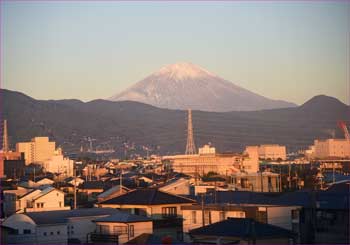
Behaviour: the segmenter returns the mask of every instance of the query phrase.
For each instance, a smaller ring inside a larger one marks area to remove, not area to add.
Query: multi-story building
[[[234,173],[231,177],[231,184],[233,189],[241,191],[266,192],[280,192],[280,175],[276,173],[269,172],[251,173],[247,173],[241,172],[239,173]]]
[[[9,178],[16,178],[20,177],[24,175],[24,169],[25,165],[24,154],[23,154],[19,152],[0,152],[0,178],[6,177]]]
[[[64,176],[69,177],[70,177],[74,175],[73,168],[74,170],[74,161],[69,159],[69,158],[64,157],[62,154],[58,154],[53,156],[49,159],[45,161],[44,162],[42,165],[44,168],[46,172],[57,173],[63,174]]]
[[[42,163],[48,160],[53,156],[55,155],[55,142],[50,142],[48,137],[36,137],[31,140],[31,142],[20,142],[16,144],[16,151],[24,153],[26,166],[27,165],[31,163]]]
[[[168,161],[175,172],[178,172],[193,176],[202,175],[206,174],[209,172],[213,172],[217,173],[221,175],[227,175],[231,174],[240,170],[244,170],[248,172],[254,172],[258,171],[259,164],[257,155],[256,148],[247,148],[243,154],[237,153],[231,153],[219,154],[214,151],[206,149],[200,148],[199,154],[188,155],[184,155],[164,156],[163,159],[164,162]]]
[[[349,141],[345,139],[327,139],[323,140],[316,140],[314,141],[314,145],[310,146],[309,150],[306,151],[306,155],[310,158],[318,158],[322,159],[327,158],[350,158],[350,141]]]
[[[260,159],[273,160],[286,160],[286,147],[284,146],[279,145],[275,144],[265,144],[267,145],[262,145],[258,146],[258,151],[259,157]]]

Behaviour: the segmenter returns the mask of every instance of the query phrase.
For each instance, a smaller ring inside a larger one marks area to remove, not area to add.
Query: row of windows
[[[212,216],[210,211],[204,211],[204,223],[207,224],[211,224],[212,222]],[[242,211],[237,211],[230,215],[230,217],[239,218],[243,218],[245,217],[245,213]],[[197,224],[197,211],[192,211],[191,214],[191,219],[193,224]],[[219,220],[222,221],[226,219],[226,214],[224,211],[220,211],[222,212],[219,212]]]
[[[43,235],[46,236],[49,234],[47,232],[43,232]],[[54,232],[52,231],[51,230],[50,235],[54,235]],[[57,231],[56,234],[59,235],[60,235],[60,231]]]
[[[131,225],[127,226],[113,226],[113,229],[112,234],[116,234],[119,235],[124,234],[128,234],[129,232],[129,237],[134,237],[134,225]],[[105,234],[109,234],[111,233],[109,225],[99,225],[99,227],[98,228],[100,233]],[[129,231],[128,229],[129,227]]]

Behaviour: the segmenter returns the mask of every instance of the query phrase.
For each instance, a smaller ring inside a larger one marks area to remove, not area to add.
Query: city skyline
[[[134,3],[118,2],[17,2],[3,1],[1,5],[2,31],[2,88],[19,91],[38,99],[66,99],[73,98],[87,101],[100,98],[105,99],[127,88],[168,64],[184,61],[196,64],[244,88],[273,99],[281,99],[300,104],[320,93],[335,97],[349,105],[349,24],[350,7],[349,2],[235,2],[169,2],[165,3],[153,2]]]

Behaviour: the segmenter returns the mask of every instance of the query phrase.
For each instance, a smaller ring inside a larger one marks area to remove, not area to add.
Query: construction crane
[[[343,121],[338,121],[338,125],[340,129],[341,128],[343,130],[345,138],[346,139],[349,141],[350,141],[350,135],[345,122]]]

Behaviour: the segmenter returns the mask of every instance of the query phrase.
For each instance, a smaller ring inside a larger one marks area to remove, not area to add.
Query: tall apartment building
[[[28,165],[31,163],[44,163],[42,162],[49,160],[54,154],[55,156],[55,142],[50,142],[48,137],[36,137],[31,140],[31,142],[20,142],[16,144],[16,151],[24,153],[25,159],[25,164]]]

